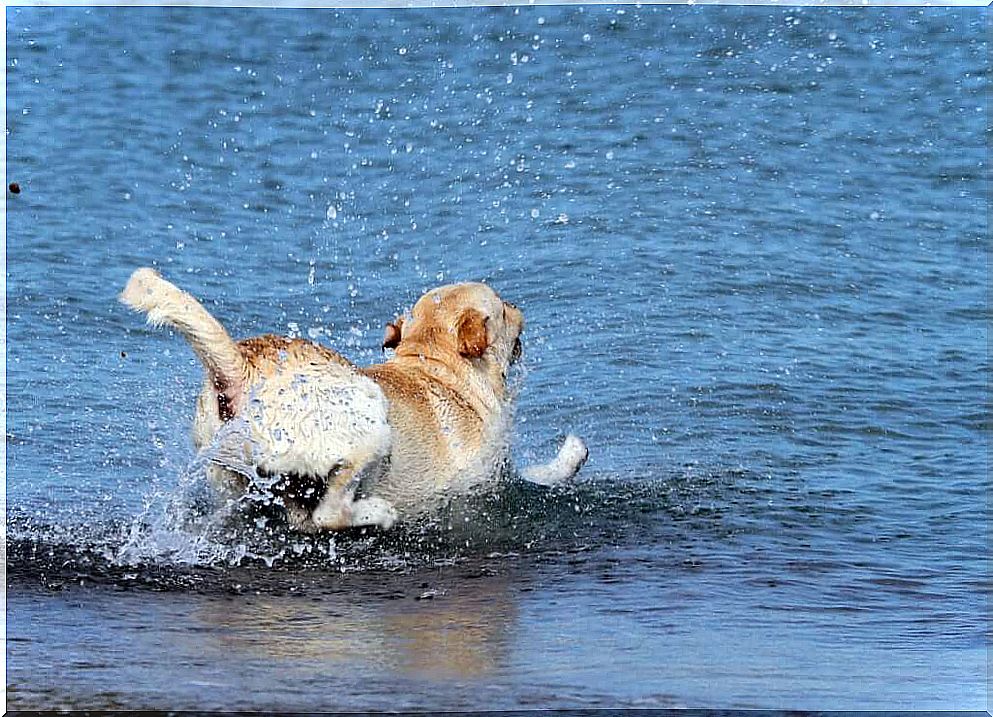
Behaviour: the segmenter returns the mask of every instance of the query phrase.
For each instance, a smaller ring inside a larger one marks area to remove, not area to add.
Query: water
[[[988,361],[986,166],[987,17],[984,9],[810,9],[628,6],[342,11],[9,8],[7,12],[7,173],[23,190],[7,197],[7,690],[11,707],[273,709],[471,708],[638,706],[983,709],[986,705]],[[131,270],[149,263],[199,296],[238,337],[269,331],[317,338],[363,364],[377,360],[382,325],[434,284],[486,279],[528,317],[513,451],[521,463],[548,458],[567,431],[586,439],[592,455],[576,487],[548,492],[517,485],[458,501],[438,517],[389,534],[301,538],[258,510],[216,516],[194,471],[188,430],[201,371],[181,338],[147,328],[114,300]]]

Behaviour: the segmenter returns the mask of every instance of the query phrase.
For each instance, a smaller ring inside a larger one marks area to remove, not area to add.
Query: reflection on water
[[[427,674],[435,678],[481,678],[504,666],[509,654],[508,633],[516,627],[517,610],[514,595],[504,578],[485,578],[449,588],[455,593],[437,601],[419,601],[414,609],[398,609],[385,616],[385,626],[391,635],[401,637],[405,643],[396,667],[406,672]],[[464,590],[464,585],[471,586],[469,591]]]
[[[205,650],[256,660],[280,662],[311,662],[329,665],[331,670],[352,669],[357,665],[373,666],[440,679],[482,678],[504,665],[508,651],[508,633],[515,629],[517,610],[510,579],[506,575],[475,575],[459,581],[446,580],[443,587],[431,587],[419,578],[414,582],[393,576],[388,595],[365,593],[363,580],[313,598],[257,595],[237,600],[212,600],[196,606],[189,616],[200,625],[186,635],[201,642]]]

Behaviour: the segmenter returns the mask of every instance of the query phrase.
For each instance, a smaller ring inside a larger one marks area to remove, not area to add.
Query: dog
[[[147,267],[134,271],[119,299],[128,307],[146,313],[148,324],[171,326],[184,336],[205,368],[205,381],[197,400],[193,431],[194,446],[207,456],[209,482],[222,493],[239,497],[261,480],[285,507],[290,526],[304,532],[374,526],[388,530],[396,521],[430,511],[441,498],[495,478],[511,466],[508,449],[512,409],[507,383],[508,368],[520,357],[523,313],[484,283],[451,284],[431,290],[417,301],[408,315],[386,324],[382,346],[393,354],[386,362],[360,368],[333,350],[307,340],[266,335],[235,341],[198,301]],[[569,435],[552,462],[523,470],[524,479],[549,486],[573,479],[589,455],[581,439]]]

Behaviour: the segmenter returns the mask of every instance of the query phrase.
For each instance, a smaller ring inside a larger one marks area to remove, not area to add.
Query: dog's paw
[[[588,450],[584,442],[573,434],[569,434],[560,448],[554,460],[548,463],[525,468],[521,473],[522,477],[529,482],[547,486],[555,485],[571,480],[576,474],[588,458]]]
[[[375,525],[385,530],[390,529],[396,522],[398,518],[397,512],[389,502],[376,496],[355,501],[351,507],[351,525],[356,527],[366,525]]]
[[[563,465],[571,467],[573,476],[587,460],[589,456],[589,452],[585,443],[578,437],[573,434],[568,434],[558,453],[556,462],[561,462]]]

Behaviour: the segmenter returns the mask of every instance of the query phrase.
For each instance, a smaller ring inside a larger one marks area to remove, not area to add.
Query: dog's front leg
[[[575,435],[569,434],[560,448],[555,459],[547,463],[527,467],[521,471],[522,477],[529,482],[549,486],[569,481],[576,475],[589,456],[588,450],[584,442]]]

